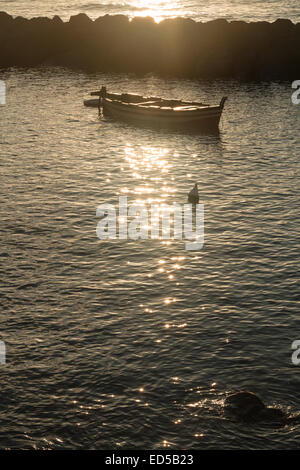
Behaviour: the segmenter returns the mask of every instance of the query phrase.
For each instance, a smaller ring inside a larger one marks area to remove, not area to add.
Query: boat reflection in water
[[[91,99],[84,102],[86,106],[98,107],[100,112],[105,116],[139,125],[144,125],[159,128],[173,129],[196,132],[211,131],[217,134],[222,113],[227,98],[223,97],[218,105],[212,106],[207,104],[196,102],[191,102],[171,99],[169,100],[156,97],[144,97],[140,95],[124,93],[120,94],[107,92],[106,87],[102,87],[100,91],[91,93],[92,96],[99,96],[99,99]]]

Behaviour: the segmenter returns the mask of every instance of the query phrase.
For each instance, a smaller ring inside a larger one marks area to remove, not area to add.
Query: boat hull
[[[148,125],[165,128],[187,128],[214,129],[218,128],[223,108],[221,106],[209,107],[204,107],[201,109],[180,110],[172,109],[163,109],[153,106],[143,108],[142,106],[105,99],[103,99],[102,108],[103,106],[103,114],[117,120],[125,121],[143,125]]]
[[[87,100],[84,100],[84,105],[87,107],[91,107],[98,108],[99,106],[99,99],[91,99]]]

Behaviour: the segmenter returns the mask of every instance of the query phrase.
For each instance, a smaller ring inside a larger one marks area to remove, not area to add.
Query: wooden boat
[[[100,98],[87,100],[83,103],[87,106],[99,107],[103,114],[118,120],[133,121],[136,123],[155,125],[161,127],[182,127],[217,128],[221,117],[225,102],[228,97],[223,97],[218,105],[213,106],[203,103],[178,100],[169,100],[156,97],[144,97],[139,95],[126,93],[120,94],[107,92],[106,87],[102,87],[100,91],[91,93],[92,96],[97,96]]]

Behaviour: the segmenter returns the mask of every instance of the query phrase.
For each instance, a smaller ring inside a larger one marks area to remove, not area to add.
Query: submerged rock
[[[287,420],[287,416],[283,412],[283,411],[277,408],[267,407],[258,396],[251,392],[245,391],[241,391],[228,395],[226,398],[224,404],[226,412],[245,422],[267,422],[275,424],[284,424]]]

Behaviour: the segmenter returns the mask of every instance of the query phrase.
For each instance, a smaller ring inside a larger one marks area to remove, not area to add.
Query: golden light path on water
[[[162,240],[163,244],[171,245],[178,236],[175,236],[175,207],[181,211],[181,206],[172,205],[175,201],[177,191],[174,176],[169,176],[172,166],[169,162],[171,158],[170,152],[168,148],[141,146],[137,150],[129,144],[125,148],[125,160],[128,164],[135,184],[134,188],[129,189],[128,185],[120,189],[120,194],[128,196],[133,195],[132,200],[134,204],[143,207],[143,211],[147,218],[141,227],[145,235],[141,237],[149,237]],[[164,272],[163,267],[159,271]],[[119,218],[119,222],[123,221]],[[169,279],[173,279],[172,275]]]
[[[137,10],[137,13],[133,15],[133,17],[140,16],[146,17],[151,16],[157,23],[161,21],[166,18],[172,18],[180,15],[183,16],[189,16],[191,12],[187,11],[186,6],[183,10],[181,3],[176,1],[167,2],[159,0],[154,0],[150,3],[146,0],[139,0],[131,2],[132,8]]]
[[[132,146],[128,144],[125,149],[125,159],[132,171],[132,177],[137,180],[137,185],[133,191],[137,198],[135,202],[144,204],[161,203],[165,202],[168,197],[175,192],[175,188],[170,186],[170,182],[167,181],[166,176],[171,168],[168,157],[169,150],[167,148],[141,147],[138,152]],[[128,187],[122,189],[122,193],[128,193]],[[174,180],[173,176],[170,181]]]
[[[195,5],[188,6],[179,1],[171,1],[153,0],[151,3],[146,0],[138,0],[130,2],[130,4],[133,10],[137,10],[135,14],[131,15],[131,18],[138,16],[147,17],[151,17],[158,23],[166,18],[185,17],[193,18],[195,11]],[[201,13],[203,18],[224,17],[224,2],[219,2],[210,4],[210,3],[203,2],[203,4],[196,7]],[[242,6],[245,15],[247,15],[248,5]]]
[[[170,148],[164,147],[158,147],[142,146],[136,147],[128,143],[124,149],[125,159],[131,171],[132,178],[137,184],[130,190],[128,187],[122,188],[120,192],[129,196],[133,192],[134,196],[132,200],[135,204],[148,207],[152,204],[156,204],[162,207],[168,203],[171,205],[176,195],[176,184],[174,180],[174,176],[169,176],[172,171]],[[186,256],[172,256],[169,258],[157,258],[154,262],[153,271],[147,274],[148,278],[164,277],[171,284],[179,286],[179,281],[185,268]],[[173,321],[169,319],[162,323],[164,332],[174,329],[178,329],[182,330],[188,326],[188,321]],[[181,300],[178,296],[168,296],[161,299],[161,308],[169,307]],[[153,308],[140,303],[139,307],[143,309],[146,314],[151,316],[154,312]],[[170,246],[174,244],[174,240],[165,240],[160,236],[161,244]],[[165,342],[165,333],[162,332],[161,336],[154,341],[158,344]],[[149,217],[147,228],[151,234],[152,218]],[[175,223],[171,214],[170,225],[172,231]],[[163,446],[168,447],[171,445],[165,440]],[[161,216],[164,209],[162,208],[157,211]]]

